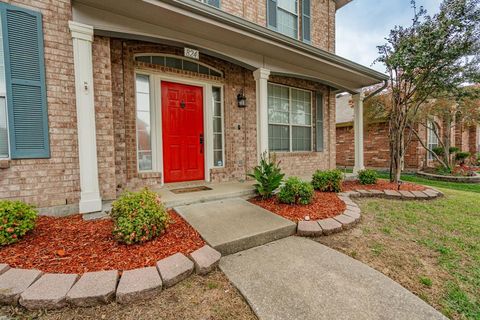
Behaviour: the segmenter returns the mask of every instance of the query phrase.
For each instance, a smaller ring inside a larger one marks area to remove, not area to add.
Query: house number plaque
[[[199,58],[199,51],[194,49],[185,47],[184,50],[184,56],[190,58],[198,60]]]

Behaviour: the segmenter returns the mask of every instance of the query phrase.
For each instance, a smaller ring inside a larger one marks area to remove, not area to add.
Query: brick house
[[[40,206],[44,212],[82,213],[100,211],[102,200],[115,199],[121,191],[184,181],[220,182],[244,179],[263,152],[275,152],[286,174],[309,174],[315,170],[335,167],[335,94],[348,91],[356,97],[356,111],[362,108],[361,88],[385,81],[384,75],[335,55],[335,13],[350,0],[102,0],[12,0],[0,3],[1,35],[0,90],[0,199],[19,199]],[[361,134],[357,138],[357,164],[362,163]]]
[[[353,148],[354,140],[353,109],[350,104],[352,96],[346,93],[337,95],[336,100],[337,107],[336,122],[336,160],[337,166],[341,168],[354,166]],[[385,169],[389,168],[390,162],[388,132],[388,123],[384,121],[375,121],[371,123],[365,123],[364,130],[364,160],[365,166],[370,168]],[[451,135],[451,145],[457,147],[462,151],[469,151],[472,155],[480,152],[480,126],[468,126],[457,123],[452,130]],[[408,171],[416,171],[426,166],[430,166],[434,165],[433,156],[429,154],[417,139],[414,136],[405,154],[405,169]],[[422,138],[423,136],[423,142],[431,148],[439,145],[438,140],[434,133],[423,126],[418,126],[417,130]]]

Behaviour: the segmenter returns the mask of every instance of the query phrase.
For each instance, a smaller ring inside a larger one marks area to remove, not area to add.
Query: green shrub
[[[435,147],[433,148],[432,149],[433,153],[435,153],[438,157],[439,155],[439,157],[444,155],[445,153],[445,149],[442,147]]]
[[[312,178],[312,184],[315,190],[318,190],[324,192],[341,192],[341,184],[343,179],[343,175],[340,170],[334,169],[336,170],[329,170],[325,171],[317,170],[314,174]]]
[[[0,246],[11,244],[16,242],[28,232],[34,228],[37,217],[37,212],[34,207],[23,202],[19,201],[0,200]]]
[[[464,163],[466,159],[470,157],[470,152],[457,152],[455,155],[455,160],[460,163]]]
[[[300,204],[305,205],[310,203],[312,199],[314,190],[312,185],[310,183],[303,181],[297,177],[291,177],[286,180],[284,187],[283,185],[278,195],[279,202],[290,204]]]
[[[359,182],[364,185],[369,185],[376,184],[376,183],[378,179],[378,173],[374,170],[370,169],[366,169],[364,170],[360,170],[358,173]]]
[[[119,242],[127,244],[140,243],[147,241],[156,237],[161,234],[166,227],[168,222],[168,215],[157,194],[147,189],[137,192],[124,192],[112,205],[111,216],[114,222],[113,234],[115,239]]]
[[[251,174],[248,174],[248,176],[254,178],[257,182],[254,186],[257,193],[259,195],[264,199],[269,198],[273,196],[273,192],[279,187],[284,177],[279,166],[279,162],[276,162],[275,156],[273,153],[272,157],[267,159],[266,153],[264,153],[261,158],[260,165],[256,166]]]
[[[450,147],[449,150],[449,154],[453,154],[458,152],[461,150],[457,147]]]

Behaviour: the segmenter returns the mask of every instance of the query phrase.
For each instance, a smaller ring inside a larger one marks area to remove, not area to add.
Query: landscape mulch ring
[[[42,216],[38,218],[36,227],[17,243],[0,248],[0,263],[5,263],[17,268],[33,268],[52,273],[76,273],[81,274],[89,271],[112,270],[127,270],[155,265],[158,260],[179,252],[187,254],[201,247],[205,244],[201,237],[189,224],[173,211],[169,211],[170,222],[164,233],[155,239],[142,244],[126,245],[117,243],[112,237],[113,220],[106,220],[84,221],[80,215],[58,218]]]
[[[360,184],[359,180],[349,181],[344,181],[342,185],[342,191],[351,191],[359,189],[368,190],[394,190],[415,191],[423,191],[427,189],[424,186],[411,183],[404,182],[400,184],[400,188],[398,188],[398,184],[387,181],[388,180],[378,179],[376,184],[370,185],[366,185]]]
[[[277,197],[273,197],[269,199],[264,200],[258,197],[248,200],[252,203],[292,221],[296,222],[306,220],[307,215],[310,220],[315,220],[333,217],[342,213],[346,208],[344,202],[339,199],[335,193],[328,193],[315,191],[312,202],[308,205],[293,205],[280,203]]]

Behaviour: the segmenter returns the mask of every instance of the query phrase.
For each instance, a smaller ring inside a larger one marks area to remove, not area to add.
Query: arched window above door
[[[182,57],[170,55],[155,55],[144,54],[135,56],[135,61],[147,63],[155,65],[187,71],[201,74],[206,75],[218,77],[223,77],[223,73],[217,69],[206,65],[197,61]]]

